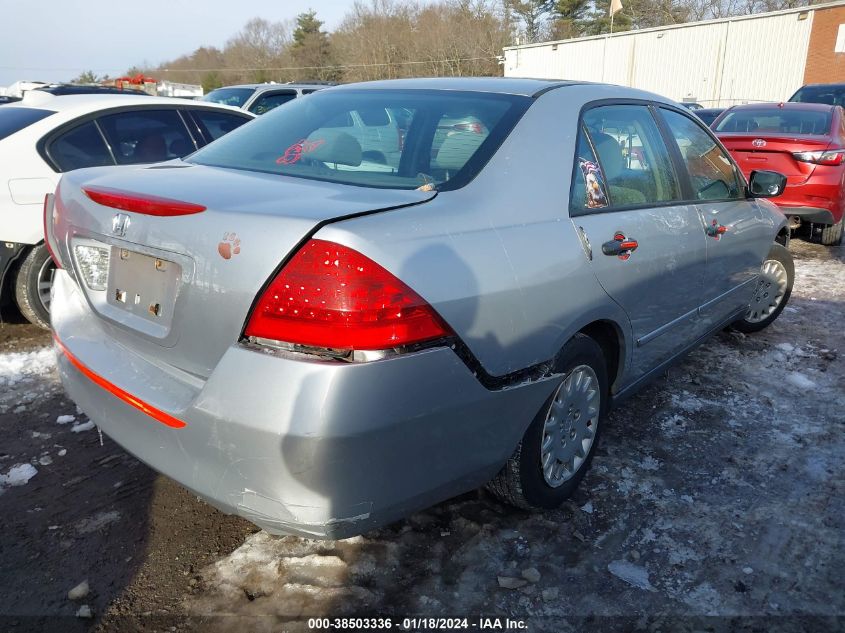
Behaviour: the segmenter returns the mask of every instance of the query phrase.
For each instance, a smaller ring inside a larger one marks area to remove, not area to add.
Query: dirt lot
[[[845,248],[826,248],[795,241],[797,280],[790,305],[771,329],[754,336],[722,332],[611,416],[593,467],[577,496],[558,511],[531,515],[503,506],[479,490],[362,537],[333,542],[271,537],[241,519],[220,514],[132,458],[97,430],[63,395],[55,375],[49,335],[20,324],[0,325],[0,517],[0,631],[54,630],[59,631],[306,631],[308,616],[463,616],[506,617],[525,622],[531,631],[605,630],[796,631],[845,630],[845,419],[843,320],[845,316]],[[68,591],[87,579],[88,595],[70,601]],[[92,618],[76,617],[83,605],[89,606]]]

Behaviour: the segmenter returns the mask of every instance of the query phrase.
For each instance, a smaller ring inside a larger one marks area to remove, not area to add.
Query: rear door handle
[[[627,260],[630,256],[638,247],[638,242],[632,238],[628,238],[621,232],[617,232],[614,236],[613,240],[606,242],[602,245],[602,254],[609,256],[616,256],[623,260]]]

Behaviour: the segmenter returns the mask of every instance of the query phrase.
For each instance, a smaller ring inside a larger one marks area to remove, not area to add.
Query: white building
[[[845,82],[845,1],[769,13],[676,25],[589,37],[504,48],[504,75],[510,77],[554,78],[611,83],[645,89],[678,100],[696,101],[706,106],[723,106],[753,101],[785,101],[804,83]]]

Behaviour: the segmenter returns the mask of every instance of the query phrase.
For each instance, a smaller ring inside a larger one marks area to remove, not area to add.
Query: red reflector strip
[[[82,188],[85,194],[93,201],[104,206],[142,214],[163,217],[190,215],[205,211],[206,207],[201,205],[145,194],[139,194],[103,187],[87,186]]]
[[[143,401],[122,389],[91,370],[75,357],[54,334],[54,340],[56,344],[67,358],[79,371],[93,382],[119,399],[159,422],[171,428],[185,428],[186,423]]]

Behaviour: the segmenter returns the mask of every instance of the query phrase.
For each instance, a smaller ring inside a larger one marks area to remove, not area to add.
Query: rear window
[[[715,132],[734,133],[754,133],[758,134],[773,133],[812,135],[826,135],[830,133],[832,111],[784,109],[776,109],[770,108],[757,110],[751,109],[735,110],[728,112],[715,128]]]
[[[471,180],[487,162],[530,104],[531,98],[511,95],[449,91],[406,90],[318,91],[307,99],[299,99],[229,134],[191,156],[190,161],[195,163],[370,187],[399,189],[436,188],[441,190],[458,188]],[[395,117],[393,112],[402,112],[402,117]]]
[[[832,105],[839,105],[845,107],[845,86],[841,85],[814,85],[800,88],[790,99],[790,102],[817,103]]]
[[[40,109],[20,107],[7,107],[0,109],[0,139],[5,138],[55,113],[54,111]]]
[[[241,108],[253,93],[255,88],[222,88],[214,90],[202,97],[202,101],[212,102]]]

